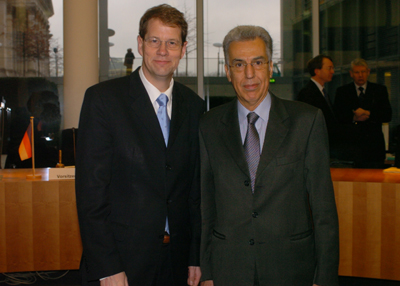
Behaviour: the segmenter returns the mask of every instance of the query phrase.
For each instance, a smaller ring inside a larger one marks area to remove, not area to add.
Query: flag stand
[[[39,180],[43,177],[39,174],[35,174],[35,162],[34,139],[34,121],[33,123],[34,117],[30,117],[31,125],[31,133],[32,141],[31,139],[32,155],[32,174],[28,174],[27,177],[27,179],[34,180]]]

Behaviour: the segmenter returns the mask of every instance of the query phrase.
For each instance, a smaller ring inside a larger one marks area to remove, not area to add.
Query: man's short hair
[[[237,41],[246,41],[255,40],[257,36],[264,41],[266,45],[266,51],[269,61],[273,60],[272,59],[272,54],[273,50],[272,48],[273,42],[271,37],[269,33],[263,28],[259,26],[247,25],[241,25],[243,26],[238,26],[229,31],[225,37],[223,43],[223,47],[225,59],[225,63],[229,65],[229,55],[228,51],[231,43]]]
[[[332,62],[333,62],[332,58],[328,56],[324,55],[319,55],[315,57],[308,61],[307,66],[307,68],[311,76],[312,77],[316,75],[315,73],[315,69],[320,69],[322,68],[323,60],[324,58],[328,59]]]
[[[163,4],[158,6],[153,7],[147,10],[140,20],[139,31],[139,35],[143,40],[147,32],[147,27],[150,20],[154,18],[158,19],[165,25],[171,27],[176,27],[181,29],[181,37],[182,43],[186,42],[186,39],[188,31],[188,25],[184,17],[184,14],[175,8],[167,4]]]
[[[353,71],[353,67],[356,66],[363,66],[367,68],[368,69],[369,69],[368,64],[364,59],[360,58],[358,58],[354,59],[351,63],[351,68]]]

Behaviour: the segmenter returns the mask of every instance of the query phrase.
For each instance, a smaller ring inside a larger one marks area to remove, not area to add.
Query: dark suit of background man
[[[101,285],[188,285],[197,285],[200,278],[199,255],[201,227],[200,200],[198,122],[204,111],[204,102],[192,91],[183,85],[173,81],[172,76],[186,50],[187,25],[182,13],[168,5],[161,5],[148,10],[141,19],[138,39],[138,49],[143,59],[143,65],[129,76],[97,84],[87,90],[81,112],[77,150],[76,189],[78,211],[83,247],[83,255],[81,265],[84,281],[101,280]],[[167,105],[158,102],[161,92],[169,98]],[[169,135],[163,136],[162,128],[167,125],[171,117]],[[160,125],[157,112],[163,116],[165,124]]]
[[[200,121],[201,182],[202,202],[202,222],[201,265],[203,285],[227,286],[232,285],[310,286],[314,284],[327,286],[338,285],[338,222],[329,164],[328,141],[322,111],[304,103],[280,99],[268,91],[273,65],[271,58],[272,52],[272,41],[267,31],[260,27],[252,26],[238,26],[229,32],[224,40],[225,71],[237,94],[237,99],[211,110]]]
[[[311,76],[310,81],[300,90],[297,100],[307,103],[322,110],[327,127],[330,146],[330,153],[331,157],[336,157],[336,141],[338,136],[337,132],[338,126],[337,128],[338,123],[333,110],[332,101],[329,96],[326,89],[325,84],[331,81],[334,73],[334,66],[331,58],[324,55],[319,55],[311,59],[307,64],[307,68]]]
[[[348,141],[348,146],[351,151],[349,159],[355,161],[355,167],[364,168],[383,168],[385,156],[385,143],[382,131],[382,123],[391,121],[392,112],[389,100],[387,87],[367,81],[370,73],[367,62],[363,59],[357,59],[351,62],[350,76],[352,77],[354,82],[342,86],[337,89],[336,94],[334,108],[339,121],[345,125],[350,126],[348,134],[344,139]]]

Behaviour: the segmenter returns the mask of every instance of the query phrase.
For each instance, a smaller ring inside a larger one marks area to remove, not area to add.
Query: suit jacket
[[[260,286],[271,285],[309,286],[313,283],[326,286],[338,285],[338,221],[329,165],[328,143],[325,124],[321,111],[303,103],[283,100],[273,96],[264,144],[257,172],[254,195],[251,190],[250,176],[242,144],[238,121],[237,100],[213,109],[202,118],[200,126],[201,180],[202,204],[202,225],[201,262],[202,280],[214,280],[215,285],[254,285],[255,272],[258,273]]]
[[[87,89],[81,112],[77,146],[76,179],[76,192],[79,220],[83,247],[82,268],[85,280],[94,280],[125,271],[128,277],[129,285],[151,285],[162,248],[166,217],[168,216],[171,240],[170,244],[173,273],[176,285],[186,285],[187,275],[187,267],[199,265],[200,230],[201,226],[200,207],[198,124],[200,116],[204,111],[204,103],[193,91],[175,81],[173,91],[172,112],[168,147],[166,147],[160,126],[152,104],[136,70],[132,75],[100,83]]]
[[[385,86],[369,82],[368,81],[365,95],[367,99],[360,104],[356,89],[353,82],[337,88],[334,107],[335,112],[340,123],[344,124],[348,131],[346,135],[341,138],[347,141],[347,145],[350,151],[349,153],[350,157],[348,159],[356,160],[356,163],[360,161],[379,161],[383,163],[385,156],[385,144],[382,129],[382,123],[391,121],[392,111],[389,100],[387,89]],[[370,111],[370,118],[363,122],[353,122],[353,111],[360,107]]]
[[[336,139],[342,135],[339,134],[340,130],[338,126],[338,122],[331,105],[330,107],[326,100],[317,86],[311,79],[300,91],[298,97],[298,101],[304,102],[316,107],[322,110],[325,120],[327,127],[329,139],[331,155],[335,157],[337,146]]]

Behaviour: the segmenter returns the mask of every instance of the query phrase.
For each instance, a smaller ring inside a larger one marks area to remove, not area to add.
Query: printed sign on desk
[[[49,168],[49,180],[56,180],[71,179],[75,179],[75,168]]]

